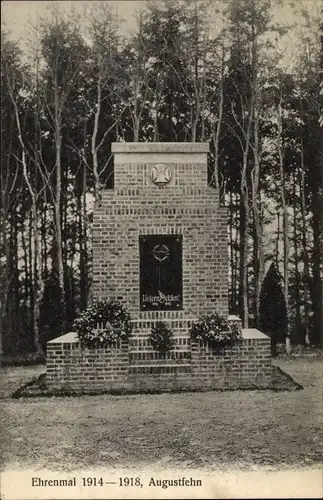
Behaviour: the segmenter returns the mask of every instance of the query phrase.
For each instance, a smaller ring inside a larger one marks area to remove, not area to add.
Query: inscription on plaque
[[[149,235],[139,237],[140,255],[140,309],[149,311],[154,310],[180,310],[182,307],[182,235]]]

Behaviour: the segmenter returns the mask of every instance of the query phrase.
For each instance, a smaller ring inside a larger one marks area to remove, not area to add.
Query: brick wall
[[[257,331],[245,331],[243,341],[223,355],[215,355],[206,347],[190,344],[189,327],[202,313],[218,312],[224,316],[228,315],[228,266],[226,210],[219,205],[219,192],[207,186],[207,161],[208,143],[115,143],[111,149],[115,154],[115,190],[105,190],[94,211],[93,234],[93,298],[115,298],[123,302],[131,314],[134,322],[133,334],[128,343],[105,349],[82,349],[75,334],[71,333],[47,343],[47,382],[50,387],[86,392],[119,389],[136,391],[147,390],[170,390],[261,386],[269,383],[271,375],[269,338]],[[181,310],[140,311],[140,270],[139,237],[143,235],[177,235],[182,235],[183,305]],[[174,350],[164,357],[154,351],[148,343],[148,336],[152,326],[157,320],[166,322],[174,332],[176,344]],[[160,186],[153,184],[150,173],[159,162],[168,166],[173,173],[168,185]]]
[[[65,389],[77,392],[94,392],[120,390],[139,392],[144,390],[155,391],[221,389],[255,387],[265,387],[271,384],[270,338],[254,330],[246,330],[242,341],[231,349],[227,349],[224,354],[216,354],[206,346],[195,344],[191,345],[188,335],[177,335],[175,349],[163,356],[156,352],[148,343],[146,336],[130,338],[128,343],[122,343],[111,348],[99,349],[82,349],[75,334],[69,334],[49,342],[47,349],[47,383],[50,388]]]
[[[49,388],[63,388],[72,391],[80,391],[89,392],[110,389],[118,389],[124,387],[128,374],[128,362],[129,360],[127,343],[119,343],[109,348],[102,348],[94,349],[82,348],[75,334],[68,334],[47,343],[47,359],[46,364],[47,368],[46,381]]]
[[[244,339],[233,347],[228,349],[222,354],[216,354],[208,346],[192,344],[192,382],[195,387],[201,387],[213,389],[221,388],[242,388],[254,386],[259,387],[266,387],[271,379],[272,368],[270,346],[270,341],[262,338],[260,339]]]

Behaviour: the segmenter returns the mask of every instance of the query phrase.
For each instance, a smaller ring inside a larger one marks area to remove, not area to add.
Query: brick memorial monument
[[[219,192],[207,184],[207,155],[209,147],[207,143],[114,143],[111,148],[114,155],[114,190],[103,190],[100,202],[95,207],[93,225],[93,299],[115,298],[126,306],[133,320],[133,332],[129,340],[111,348],[89,349],[81,346],[75,333],[69,333],[47,343],[47,383],[49,387],[84,391],[91,390],[128,390],[133,391],[252,387],[262,387],[270,384],[271,374],[270,339],[255,329],[243,330],[243,340],[220,356],[215,356],[211,349],[192,343],[188,332],[191,325],[200,315],[215,312],[228,317],[228,261],[226,209],[219,204]],[[161,356],[148,342],[148,335],[156,321],[162,321],[172,329],[175,339],[174,349],[165,356]]]

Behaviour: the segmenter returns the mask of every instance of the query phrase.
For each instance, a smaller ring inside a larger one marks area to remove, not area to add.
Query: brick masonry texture
[[[47,373],[46,375],[48,387],[53,388],[64,388],[69,390],[90,392],[108,388],[118,387],[123,384],[128,372],[128,350],[127,345],[121,344],[103,349],[82,349],[78,341],[71,341],[73,342],[59,344],[53,343],[47,345]]]
[[[122,301],[135,319],[165,319],[170,317],[187,319],[196,318],[202,313],[216,311],[224,315],[228,315],[228,261],[226,215],[226,209],[219,206],[219,192],[207,186],[207,144],[172,143],[168,144],[118,144],[112,146],[115,152],[115,190],[104,190],[101,199],[94,212],[93,233],[93,297],[98,298],[114,297]],[[179,234],[183,236],[183,309],[179,311],[162,311],[153,313],[140,310],[139,299],[139,236],[151,234]],[[172,169],[172,177],[170,183],[164,187],[157,186],[151,181],[150,172],[156,163],[163,163]]]
[[[104,190],[94,210],[93,233],[93,297],[97,299],[114,298],[123,302],[133,317],[133,333],[128,342],[105,349],[85,349],[72,334],[47,343],[47,382],[49,387],[84,392],[121,390],[139,391],[148,390],[167,391],[171,390],[240,388],[253,386],[262,387],[270,385],[271,376],[270,340],[266,336],[250,331],[240,343],[222,355],[215,354],[206,346],[191,344],[189,334],[190,325],[202,314],[216,312],[228,316],[228,254],[226,209],[219,205],[219,192],[207,186],[207,157],[208,145],[199,143],[118,143],[111,146],[115,155],[114,190]],[[140,259],[139,238],[143,235],[182,235],[183,305],[182,310],[140,311]],[[154,351],[147,338],[155,321],[164,321],[172,329],[176,343],[174,349],[164,356]],[[158,162],[167,165],[173,173],[169,185],[157,186],[151,180],[151,171]]]
[[[139,392],[145,390],[152,391],[226,389],[232,389],[254,387],[269,387],[271,382],[270,338],[244,339],[232,348],[227,349],[223,354],[216,354],[205,345],[191,344],[186,336],[176,348],[164,356],[154,351],[145,339],[130,339],[129,343],[125,342],[111,348],[97,349],[82,348],[77,339],[67,343],[59,343],[59,339],[49,344],[47,354],[47,384],[49,388],[83,392],[94,392],[119,390]]]

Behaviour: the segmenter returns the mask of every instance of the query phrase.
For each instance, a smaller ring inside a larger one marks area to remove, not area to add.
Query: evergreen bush
[[[156,322],[155,326],[152,327],[151,332],[148,338],[149,341],[155,350],[165,354],[167,352],[173,349],[175,342],[172,330],[163,322]]]
[[[288,326],[288,319],[285,299],[281,283],[281,277],[274,263],[272,263],[267,273],[263,282],[260,297],[259,320],[259,326],[262,331],[271,337],[272,354],[276,356],[276,344],[279,342],[284,342],[286,337]]]
[[[44,291],[40,307],[39,327],[41,344],[45,348],[47,342],[63,334],[64,317],[65,311],[62,299],[62,291],[59,284],[58,273],[53,270],[45,279]]]

